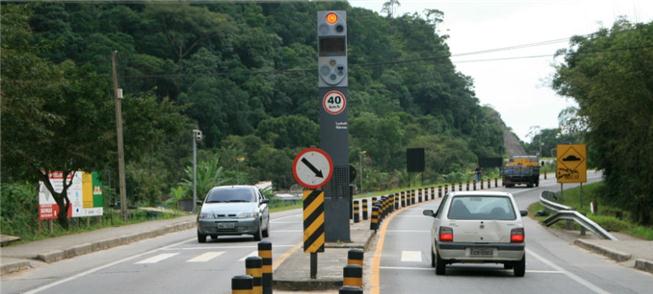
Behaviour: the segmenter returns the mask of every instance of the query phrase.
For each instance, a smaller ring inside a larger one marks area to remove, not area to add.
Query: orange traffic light
[[[332,25],[336,23],[338,20],[338,16],[333,12],[329,12],[326,16],[326,21],[327,23]]]

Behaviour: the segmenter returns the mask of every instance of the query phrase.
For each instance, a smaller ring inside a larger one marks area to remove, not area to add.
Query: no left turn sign
[[[343,112],[346,108],[347,101],[346,100],[346,96],[341,92],[337,90],[332,90],[325,93],[322,104],[324,109],[328,114],[333,115],[337,115]]]
[[[331,156],[321,149],[312,147],[303,149],[294,159],[292,167],[293,175],[296,181],[302,186],[309,189],[317,189],[323,186],[331,179],[333,172],[333,162]]]

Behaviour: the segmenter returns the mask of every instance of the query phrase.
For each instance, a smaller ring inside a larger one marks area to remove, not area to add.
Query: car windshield
[[[512,203],[508,197],[498,196],[487,196],[471,195],[469,196],[462,196],[454,197],[450,206],[448,216],[449,219],[460,220],[516,220],[516,215]]]
[[[247,188],[223,188],[221,189],[214,189],[209,192],[206,202],[208,203],[227,202],[255,202],[255,195],[251,189]]]

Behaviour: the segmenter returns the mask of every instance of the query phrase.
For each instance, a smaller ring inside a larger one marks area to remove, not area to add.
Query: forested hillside
[[[261,180],[272,180],[276,188],[283,189],[293,184],[290,166],[293,157],[300,148],[319,144],[315,11],[327,9],[348,10],[350,80],[349,121],[351,161],[357,166],[363,161],[366,188],[383,188],[408,183],[405,168],[405,147],[425,147],[427,160],[424,181],[433,181],[442,176],[465,177],[480,156],[499,156],[503,154],[503,123],[495,110],[479,105],[471,78],[457,72],[450,59],[445,37],[434,33],[443,15],[431,12],[429,17],[417,15],[387,17],[368,10],[352,8],[346,3],[279,3],[208,4],[204,5],[48,3],[11,4],[2,3],[2,184],[36,180],[39,169],[55,170],[73,167],[102,171],[106,184],[116,189],[115,123],[111,74],[111,52],[117,49],[119,84],[124,89],[123,114],[124,118],[128,197],[137,203],[158,204],[164,195],[189,196],[187,181],[191,150],[191,130],[197,126],[205,134],[199,157],[201,176],[204,183],[250,183]]]

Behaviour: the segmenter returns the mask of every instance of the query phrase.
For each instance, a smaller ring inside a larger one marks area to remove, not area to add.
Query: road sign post
[[[348,76],[346,11],[317,11],[318,71],[318,84],[321,103],[319,120],[320,124],[320,147],[332,156],[334,165],[333,171],[334,175],[333,179],[324,186],[325,198],[325,230],[327,242],[350,242],[349,216],[352,197],[350,189],[348,134]]]
[[[292,166],[293,176],[300,185],[306,188],[303,194],[303,232],[304,250],[306,253],[310,253],[310,278],[315,280],[317,273],[317,252],[324,252],[325,236],[325,197],[321,187],[330,181],[333,175],[333,161],[329,154],[322,150],[317,148],[306,148],[299,153],[295,158]]]

